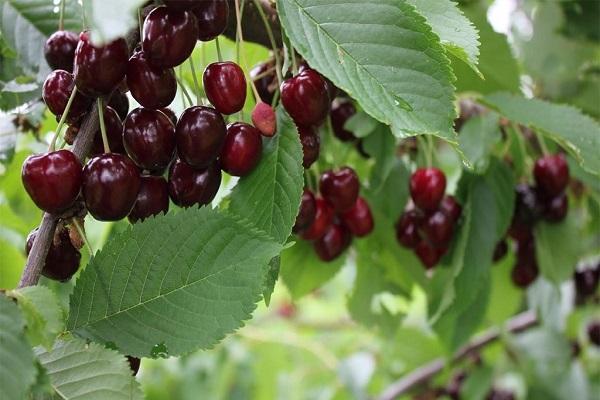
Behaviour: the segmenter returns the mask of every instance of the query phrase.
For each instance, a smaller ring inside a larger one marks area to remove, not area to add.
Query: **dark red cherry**
[[[301,237],[306,240],[316,240],[322,237],[333,222],[334,218],[334,211],[327,201],[320,197],[316,197],[316,212],[314,220],[312,224],[302,232]]]
[[[80,191],[82,184],[82,165],[75,155],[67,150],[59,150],[44,154],[29,156],[24,162],[22,168],[22,177],[23,185],[33,201],[40,209],[52,214],[60,213],[73,205]]]
[[[127,356],[127,360],[129,364],[133,376],[137,375],[139,371],[141,363],[141,359],[136,357],[131,356]]]
[[[568,212],[568,196],[564,192],[554,197],[546,200],[546,204],[543,205],[543,209],[542,216],[546,221],[555,223],[564,220]]]
[[[250,72],[250,77],[254,82],[254,83],[262,101],[268,104],[272,104],[275,91],[277,87],[276,73],[275,71],[273,62],[266,62],[256,65]]]
[[[119,91],[115,91],[111,97],[109,103],[108,101],[108,105],[115,110],[119,116],[121,120],[125,120],[129,111],[129,101],[127,95]]]
[[[534,167],[534,177],[537,185],[547,196],[556,196],[566,189],[569,181],[569,168],[566,160],[563,154],[555,154],[546,156],[537,160]]]
[[[296,123],[301,126],[318,126],[324,121],[328,114],[330,102],[329,97],[325,83],[320,74],[314,70],[307,68],[296,76],[289,79],[283,82],[281,88],[281,100],[284,107],[288,113]]]
[[[208,99],[213,106],[222,114],[229,115],[238,112],[243,108],[246,98],[246,81],[243,70],[234,62],[226,61],[228,62],[217,62],[209,64],[204,71],[203,78],[204,89]]]
[[[221,168],[230,175],[237,176],[244,176],[249,174],[256,166],[260,160],[262,152],[262,140],[260,132],[253,126],[242,122],[238,122],[229,125],[227,129],[227,134],[223,148],[220,157]]]
[[[171,108],[165,107],[166,108],[161,108],[160,111],[164,113],[170,119],[174,126],[178,125],[177,124],[178,119],[176,114],[175,113]]]
[[[462,212],[462,208],[460,204],[456,200],[454,196],[449,195],[444,197],[439,207],[441,212],[447,215],[452,223],[455,223],[460,217]]]
[[[167,7],[180,10],[187,10],[191,9],[206,0],[163,0],[163,2]]]
[[[436,211],[427,216],[422,226],[422,230],[429,242],[433,247],[440,248],[446,247],[452,238],[453,228],[453,224],[450,218],[442,211]]]
[[[54,70],[61,69],[72,73],[75,51],[79,40],[77,33],[61,30],[53,33],[46,41],[44,47],[44,56],[50,67]]]
[[[202,41],[209,41],[214,39],[225,31],[228,22],[229,6],[228,1],[218,0],[205,0],[197,2],[197,4],[192,10],[198,21],[198,39]]]
[[[169,195],[167,182],[163,177],[157,176],[142,176],[140,188],[133,208],[128,216],[129,221],[133,223],[143,220],[151,216],[167,212],[169,208]]]
[[[345,124],[352,116],[356,114],[356,110],[352,102],[338,99],[333,102],[330,114],[333,132],[336,137],[342,141],[352,141],[356,138],[352,132],[344,128]]]
[[[427,212],[436,210],[443,198],[446,186],[446,179],[444,173],[440,170],[436,168],[420,168],[413,173],[410,180],[410,190],[411,196],[416,206],[422,210]]]
[[[48,75],[43,85],[42,94],[45,103],[53,114],[60,118],[66,108],[69,99],[75,86],[73,75],[67,71],[61,70],[55,70]],[[67,122],[73,123],[79,120],[89,109],[93,100],[85,96],[78,91],[71,105],[67,118]]]
[[[508,252],[508,244],[506,240],[500,240],[502,241],[498,242],[494,250],[493,257],[493,262],[495,263],[499,261],[505,257]]]
[[[107,106],[103,113],[107,136],[110,149],[113,153],[125,154],[125,150],[122,139],[123,129],[123,124],[116,111],[110,107]],[[91,155],[96,155],[103,154],[104,152],[103,142],[100,128],[98,128],[94,137],[91,151]]]
[[[83,94],[94,97],[105,96],[111,93],[121,82],[125,78],[129,54],[127,44],[124,39],[120,38],[102,46],[97,47],[92,44],[89,36],[89,32],[81,32],[79,42],[75,52],[74,67],[74,74],[76,86]]]
[[[422,240],[415,246],[415,253],[427,270],[434,267],[439,261],[443,255],[443,251],[430,245],[427,241]]]
[[[174,203],[181,207],[189,207],[197,204],[202,205],[208,204],[213,200],[217,193],[220,186],[222,176],[221,171],[216,162],[208,166],[208,168],[199,170],[193,168],[181,160],[176,160],[169,169],[169,193],[170,197]]]
[[[534,188],[527,184],[519,184],[516,188],[515,206],[513,218],[513,223],[530,226],[539,219],[542,212],[542,205],[538,194],[534,189]]]
[[[213,108],[201,106],[195,106],[186,109],[180,117],[176,127],[176,139],[178,156],[186,163],[196,168],[205,168],[213,162],[219,155],[224,144],[227,131],[222,115]]]
[[[419,231],[418,230],[422,220],[422,216],[415,210],[408,210],[403,213],[395,226],[397,240],[403,247],[414,249],[420,241]]]
[[[516,241],[516,256],[517,262],[524,264],[528,264],[528,265],[536,263],[536,257],[535,242],[533,238],[522,241]]]
[[[509,236],[517,241],[523,241],[530,240],[533,236],[533,229],[532,225],[530,225],[515,221],[514,218],[509,228],[508,233]]]
[[[296,218],[295,224],[293,228],[293,232],[298,233],[310,226],[313,222],[315,218],[316,214],[316,200],[314,194],[308,189],[304,189],[301,199],[299,213]]]
[[[536,263],[526,263],[517,261],[511,273],[511,278],[516,287],[523,288],[527,287],[536,280],[538,275],[539,275],[539,271]]]
[[[577,297],[581,299],[585,299],[593,295],[597,290],[600,279],[600,270],[593,268],[587,268],[574,272],[574,280]]]
[[[327,229],[324,235],[313,243],[314,248],[319,258],[323,261],[328,262],[332,261],[341,255],[349,246],[352,240],[352,235],[342,224],[334,223]]]
[[[600,321],[592,321],[587,327],[588,339],[589,337],[590,342],[596,346],[600,346]]]
[[[374,223],[372,214],[369,205],[365,199],[359,196],[355,204],[348,210],[341,214],[341,218],[344,224],[355,237],[363,237],[371,233],[374,227]]]
[[[130,157],[140,168],[151,171],[160,171],[165,169],[169,165],[173,158],[175,149],[175,127],[167,116],[160,111],[143,108],[137,108],[129,113],[123,127],[123,142],[125,149]]]
[[[320,152],[320,138],[317,132],[311,127],[298,127],[298,130],[303,151],[303,167],[306,169],[310,168],[311,165],[318,160]]]
[[[77,271],[80,265],[81,255],[78,249],[73,246],[69,237],[68,229],[63,228],[57,236],[51,243],[42,270],[42,275],[50,279],[62,282],[68,281]],[[28,236],[26,242],[26,254],[29,255],[35,239],[38,230],[36,227]]]
[[[149,14],[144,22],[143,29],[142,48],[147,58],[153,65],[164,68],[173,67],[182,64],[191,54],[196,44],[198,33],[198,27],[196,19],[191,11],[180,10],[164,7],[157,7]]]
[[[337,171],[330,170],[323,173],[320,179],[319,188],[322,195],[332,206],[336,211],[341,212],[346,211],[353,207],[358,198],[360,186],[358,177],[353,169],[348,167],[344,167]]]
[[[131,211],[136,201],[141,184],[141,179],[139,171],[135,164],[125,155],[113,153],[106,153],[89,160],[83,170],[83,195],[87,209],[94,218],[101,221],[115,221],[126,217]]]
[[[139,104],[147,108],[154,109],[162,108],[168,106],[174,100],[177,90],[177,84],[174,71],[172,68],[155,67],[148,62],[143,52],[140,51],[133,54],[128,63],[127,68],[127,84],[132,95]]]

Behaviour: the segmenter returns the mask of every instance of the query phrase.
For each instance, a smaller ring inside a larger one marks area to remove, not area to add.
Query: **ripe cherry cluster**
[[[516,188],[516,200],[513,218],[508,234],[516,241],[516,261],[512,271],[512,280],[515,285],[522,288],[527,288],[537,278],[539,271],[536,256],[533,228],[536,222],[542,219],[552,223],[560,222],[566,217],[568,210],[568,200],[565,190],[569,182],[569,170],[567,162],[562,154],[544,156],[536,161],[533,172],[535,185],[519,184]]]
[[[600,261],[596,261],[595,265],[584,265],[574,272],[573,278],[575,289],[575,304],[580,305],[584,304],[590,299],[597,302],[600,301],[600,297],[596,295],[600,280]]]
[[[359,196],[360,184],[358,177],[354,170],[348,167],[344,167],[336,171],[330,170],[323,173],[319,181],[319,188],[320,196],[316,196],[311,190],[305,189],[301,200],[300,211],[297,217],[293,231],[305,240],[313,242],[313,246],[319,258],[326,262],[333,261],[338,257],[350,246],[353,237],[364,237],[371,233],[374,227],[374,222],[370,208],[366,200]]]
[[[454,228],[462,213],[462,208],[453,196],[449,195],[445,196],[446,180],[444,173],[436,168],[420,168],[413,173],[410,180],[410,191],[412,202],[400,217],[395,226],[397,240],[401,245],[414,251],[426,269],[433,268],[447,251],[454,232]]]
[[[43,84],[43,99],[57,120],[69,124],[64,140],[71,145],[95,98],[99,107],[100,129],[96,132],[90,156],[84,166],[69,149],[54,150],[54,140],[48,153],[30,156],[23,164],[22,179],[25,188],[36,205],[48,213],[63,215],[81,202],[96,220],[115,221],[127,217],[133,223],[169,210],[169,198],[179,207],[208,204],[213,200],[220,186],[222,171],[234,176],[245,176],[253,170],[260,160],[262,149],[262,136],[271,136],[276,132],[271,106],[258,113],[259,128],[243,122],[226,124],[223,116],[239,112],[245,104],[247,84],[243,70],[233,62],[215,62],[208,65],[203,74],[204,93],[212,106],[198,105],[186,109],[179,118],[168,107],[176,95],[177,85],[174,68],[189,58],[198,40],[205,41],[213,40],[225,30],[229,11],[228,2],[219,0],[196,1],[186,0],[165,0],[162,6],[144,8],[142,38],[130,57],[127,42],[122,37],[101,46],[92,43],[89,31],[78,34],[60,30],[49,37],[44,49],[48,64],[54,69]],[[62,228],[57,231],[43,273],[54,280],[67,280],[78,270],[80,253],[69,241],[68,231]],[[142,106],[129,112],[126,91]],[[35,236],[33,231],[28,242],[28,252]],[[264,123],[266,117],[271,118],[271,123]]]

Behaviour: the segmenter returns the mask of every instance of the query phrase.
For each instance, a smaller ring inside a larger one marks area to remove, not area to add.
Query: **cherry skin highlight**
[[[205,169],[195,169],[184,162],[180,160],[176,160],[170,167],[168,184],[170,197],[174,203],[181,207],[189,207],[195,205],[203,205],[208,204],[213,200],[217,193],[220,186],[222,176],[221,170],[216,162],[211,164]]]
[[[225,31],[227,25],[229,12],[229,5],[227,1],[217,0],[206,0],[195,3],[197,4],[191,9],[195,16],[198,22],[198,40],[203,41],[210,41],[214,39]]]
[[[177,84],[173,68],[157,68],[150,64],[146,58],[143,52],[135,52],[129,60],[127,67],[127,84],[135,100],[141,105],[147,108],[154,109],[158,109],[168,106],[174,100],[177,90]]]
[[[174,126],[178,125],[177,124],[178,119],[176,114],[175,113],[171,108],[165,107],[163,108],[161,108],[160,111],[162,112],[170,119]]]
[[[314,221],[316,214],[316,200],[314,194],[310,190],[305,188],[302,195],[301,200],[299,213],[296,219],[295,224],[293,228],[293,232],[298,233],[310,226]]]
[[[315,251],[320,259],[325,262],[329,262],[334,260],[338,257],[348,248],[352,241],[352,237],[349,231],[345,227],[336,223],[329,226],[324,235],[313,243]]]
[[[454,196],[449,195],[444,197],[439,207],[441,212],[448,216],[448,217],[452,223],[456,223],[460,217],[462,212],[462,208],[460,204],[456,200]]]
[[[322,195],[332,206],[336,211],[341,212],[346,211],[353,207],[357,200],[359,192],[360,186],[358,178],[354,170],[348,167],[344,167],[337,171],[330,170],[323,173],[320,179],[319,187]]]
[[[372,214],[369,205],[365,199],[359,196],[353,207],[341,214],[341,218],[343,223],[354,236],[358,237],[362,237],[366,236],[372,232],[374,227],[374,223]]]
[[[569,181],[569,168],[566,160],[563,154],[555,154],[546,156],[537,160],[533,171],[536,184],[547,196],[556,196],[566,189]]]
[[[420,240],[418,229],[422,219],[416,211],[417,210],[408,210],[410,211],[405,211],[395,225],[396,235],[397,241],[404,247],[412,249],[416,248]]]
[[[132,223],[143,220],[151,216],[157,215],[161,213],[167,213],[169,206],[169,197],[167,181],[163,177],[157,176],[142,176],[140,188],[134,206],[128,216],[129,221]]]
[[[568,212],[568,196],[564,193],[562,193],[553,198],[547,200],[543,206],[543,210],[542,215],[545,220],[549,222],[556,223],[560,222],[564,220]]]
[[[242,122],[238,122],[229,125],[227,129],[227,134],[220,158],[221,167],[224,171],[233,176],[246,176],[254,169],[260,160],[262,152],[262,141],[260,131],[251,125]]]
[[[441,211],[436,211],[429,215],[422,226],[423,232],[427,238],[430,244],[437,248],[442,248],[447,246],[452,238],[453,228],[453,224],[450,218],[446,214]]]
[[[415,246],[415,253],[422,263],[426,269],[430,269],[434,267],[438,263],[442,256],[443,252],[436,248],[432,246],[424,240],[422,240]]]
[[[51,112],[59,118],[61,117],[65,110],[69,99],[75,86],[73,75],[67,71],[61,70],[55,70],[48,75],[43,85],[42,92],[43,99]],[[85,96],[78,91],[75,95],[67,117],[67,122],[74,123],[78,121],[89,109],[93,100]]]
[[[228,61],[226,62],[218,62],[209,64],[204,71],[203,78],[204,89],[208,99],[213,106],[221,113],[226,115],[230,115],[240,111],[243,107],[246,99],[246,81],[243,70],[237,64]]]
[[[356,114],[356,110],[353,104],[349,101],[339,101],[337,100],[333,103],[330,114],[333,132],[336,137],[342,141],[346,142],[355,140],[356,138],[352,132],[344,128],[344,126],[351,117]]]
[[[327,201],[320,197],[316,197],[316,211],[314,221],[301,233],[301,237],[306,240],[316,240],[322,237],[333,222],[334,218],[334,211]]]
[[[311,127],[298,127],[298,130],[303,151],[303,167],[306,169],[310,168],[311,165],[318,160],[320,152],[320,138],[317,132]]]
[[[180,117],[176,127],[176,139],[178,156],[185,162],[193,167],[202,169],[208,167],[220,154],[224,144],[227,132],[227,128],[222,115],[213,108],[201,106],[187,108]]]
[[[410,182],[410,190],[411,196],[416,206],[422,210],[428,212],[437,209],[444,195],[446,184],[445,174],[437,168],[420,168],[415,171],[411,177]]]
[[[78,249],[73,246],[70,240],[68,230],[63,228],[58,235],[58,240],[53,240],[49,248],[41,273],[46,277],[55,281],[64,282],[68,281],[77,271],[80,265],[81,255]],[[29,255],[35,239],[38,230],[36,227],[28,236],[26,242],[26,254]]]
[[[77,33],[61,30],[53,33],[46,41],[44,47],[44,56],[49,66],[54,70],[60,69],[69,72],[73,72],[73,67],[75,51],[79,40]]]
[[[300,126],[319,126],[325,119],[329,111],[329,96],[325,82],[319,73],[311,69],[307,68],[296,76],[289,79],[283,82],[281,88],[281,100],[284,107],[293,120]]]

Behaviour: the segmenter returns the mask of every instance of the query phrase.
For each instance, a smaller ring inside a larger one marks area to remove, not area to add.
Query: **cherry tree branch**
[[[503,329],[496,327],[485,332],[457,351],[450,361],[443,358],[438,358],[419,368],[388,386],[375,400],[392,400],[407,392],[416,386],[424,383],[443,370],[446,365],[458,362],[474,352],[499,339],[503,332],[507,332],[514,333],[522,331],[536,325],[538,321],[535,312],[531,311],[527,311],[517,315],[511,319],[507,321]]]

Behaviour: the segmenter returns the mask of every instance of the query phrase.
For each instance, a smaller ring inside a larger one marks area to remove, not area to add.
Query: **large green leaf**
[[[581,225],[575,217],[572,211],[562,223],[553,223],[541,222],[535,225],[536,250],[537,260],[540,268],[541,274],[549,280],[555,283],[560,283],[571,278],[575,269],[577,262],[580,257],[583,243],[581,239],[582,229]]]
[[[36,348],[36,354],[48,377],[51,385],[59,398],[67,400],[83,399],[88,400],[102,400],[106,399],[125,400],[142,399],[143,397],[140,387],[132,375],[131,370],[124,356],[113,350],[104,347],[96,343],[87,343],[83,340],[74,338],[66,341],[57,341],[54,347],[49,351],[40,347]]]
[[[495,113],[488,113],[481,116],[476,116],[468,120],[462,128],[459,137],[459,146],[465,158],[476,173],[484,173],[489,165],[491,153],[494,147],[501,140],[501,134],[499,126],[499,116]]]
[[[406,0],[279,0],[277,4],[281,22],[294,47],[312,66],[332,80],[339,87],[355,98],[366,112],[385,124],[390,125],[395,135],[399,137],[424,133],[435,134],[453,141],[452,121],[456,115],[453,106],[453,75],[442,45],[425,20]]]
[[[283,244],[291,233],[298,212],[303,185],[302,149],[300,143],[298,134],[294,124],[284,112],[282,108],[278,108],[277,114],[278,132],[273,138],[265,140],[262,158],[257,168],[249,175],[240,180],[232,192],[228,210],[252,222],[254,226],[261,230],[276,241]]]
[[[200,348],[208,348],[239,327],[250,315],[261,296],[269,261],[281,251],[282,246],[242,221],[229,215],[224,215],[207,207],[189,209],[149,219],[115,235],[91,261],[78,279],[72,296],[67,327],[79,334],[103,342],[112,342],[122,353],[138,356],[179,355]]]
[[[512,121],[537,129],[542,133],[562,145],[574,155],[586,170],[597,175],[600,175],[600,131],[600,124],[577,109],[567,105],[559,105],[536,99],[527,99],[523,97],[506,93],[497,93],[485,97],[483,101]]]
[[[0,296],[0,398],[5,399],[23,399],[30,386],[34,383],[36,372],[33,353],[29,344],[25,339],[23,332],[25,323],[16,304],[12,300],[1,294]]]

